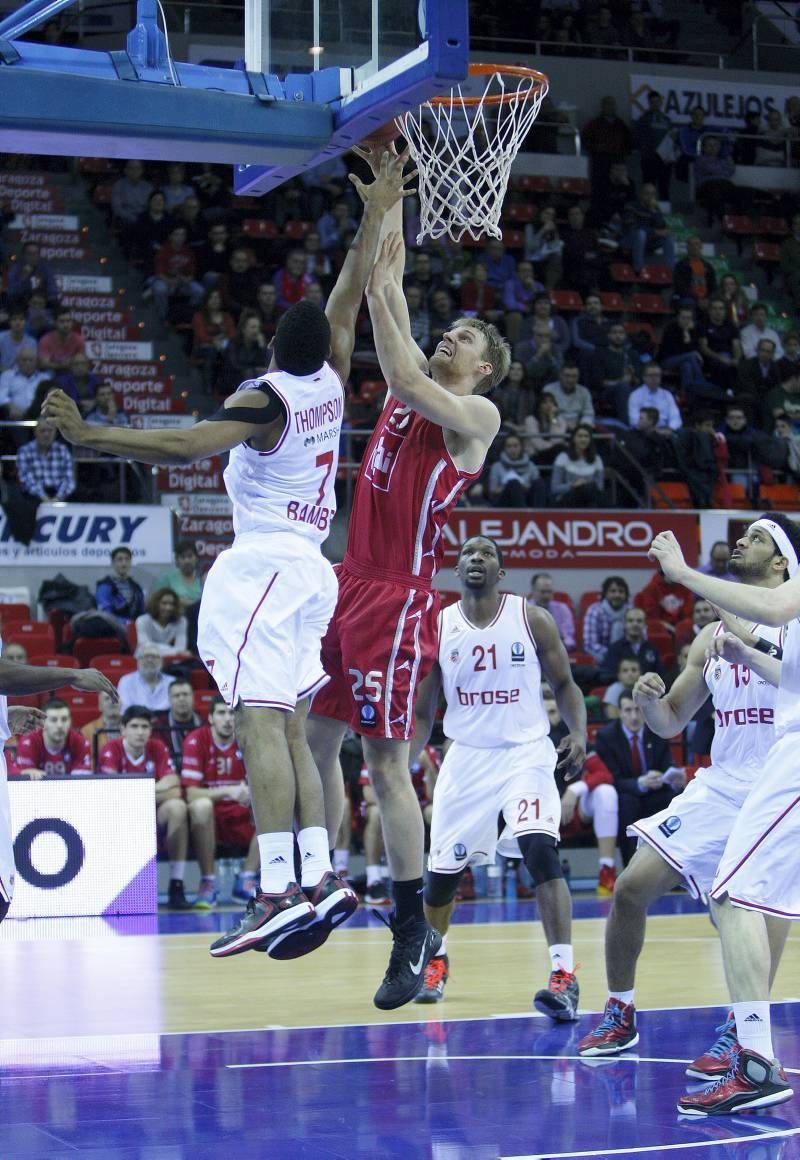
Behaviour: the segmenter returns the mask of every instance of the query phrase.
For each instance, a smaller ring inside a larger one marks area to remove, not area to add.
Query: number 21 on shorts
[[[540,803],[538,798],[531,799],[523,798],[518,801],[518,811],[517,824],[521,825],[535,820],[539,820],[540,816]]]

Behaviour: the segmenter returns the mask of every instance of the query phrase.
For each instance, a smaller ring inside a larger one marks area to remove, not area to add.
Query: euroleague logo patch
[[[676,816],[670,816],[661,823],[658,828],[665,837],[669,837],[677,831],[681,826],[681,819]]]
[[[375,726],[377,718],[377,714],[373,705],[366,703],[361,706],[360,713],[360,723],[363,728],[371,728]]]
[[[459,861],[464,860],[467,856],[467,851],[465,845],[462,843],[456,843],[453,848],[454,858]]]
[[[511,665],[519,665],[525,663],[525,649],[523,644],[517,641],[511,644]]]

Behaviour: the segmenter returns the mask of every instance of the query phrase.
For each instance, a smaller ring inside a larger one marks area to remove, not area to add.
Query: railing
[[[477,53],[488,50],[494,50],[514,55],[559,56],[568,57],[622,60],[631,64],[636,63],[655,62],[685,66],[716,68],[723,70],[726,66],[724,53],[699,51],[693,49],[643,48],[624,46],[581,44],[552,41],[490,36],[472,36],[470,40],[471,50]]]
[[[780,137],[772,137],[765,133],[753,134],[742,133],[737,130],[730,131],[722,129],[716,131],[710,129],[702,134],[697,143],[696,149],[697,155],[701,155],[703,142],[709,136],[731,145],[731,154],[738,141],[752,141],[763,146],[767,142],[771,145],[777,146],[780,142],[784,156],[782,164],[771,166],[763,161],[743,162],[738,162],[732,157],[736,164],[745,165],[756,165],[760,168],[788,168],[792,166],[792,147],[797,144],[800,137],[795,129],[791,126],[784,126]],[[775,149],[769,150],[777,156],[779,150]]]
[[[759,12],[754,14],[751,32],[752,36],[752,47],[753,69],[758,70],[761,66],[763,51],[768,49],[772,51],[785,52],[789,58],[790,64],[796,69],[800,69],[800,37],[796,17],[784,10],[771,15]],[[791,28],[798,39],[792,39],[780,33],[781,41],[770,40],[763,36],[761,29],[763,25]]]

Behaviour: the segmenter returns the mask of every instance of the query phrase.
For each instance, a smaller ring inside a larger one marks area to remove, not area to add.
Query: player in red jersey
[[[61,699],[53,698],[44,705],[45,719],[41,728],[20,737],[14,762],[11,771],[12,775],[22,776],[35,780],[47,777],[92,773],[90,745],[78,730],[71,727],[71,712],[68,704]]]
[[[415,692],[435,658],[438,598],[431,584],[444,554],[443,528],[461,493],[477,479],[500,422],[498,409],[483,395],[504,379],[510,366],[510,348],[494,326],[470,317],[455,321],[428,361],[412,340],[402,281],[405,259],[399,207],[387,213],[386,233],[367,291],[376,350],[390,393],[363,457],[357,480],[335,615],[323,644],[323,664],[332,681],[314,698],[309,735],[329,798],[329,828],[335,834],[342,811],[342,782],[334,760],[347,725],[359,733],[381,815],[396,908],[388,923],[395,939],[387,973],[373,1001],[380,1009],[393,1009],[413,999],[423,982],[425,965],[439,947],[441,937],[424,920],[423,893],[424,823],[408,773]]]
[[[259,853],[243,757],[235,739],[233,713],[222,696],[215,696],[210,703],[208,724],[188,733],[184,741],[181,780],[186,796],[193,844],[200,867],[202,878],[195,906],[205,910],[216,903],[215,857],[217,844],[249,849],[242,876],[237,878],[233,895],[247,899],[254,891],[259,863]]]
[[[149,776],[155,778],[156,818],[158,827],[165,835],[165,842],[170,865],[169,906],[175,909],[188,909],[191,905],[185,897],[183,880],[188,847],[188,816],[180,782],[167,748],[160,740],[152,737],[152,714],[148,708],[132,705],[121,716],[121,737],[112,739],[102,747],[98,760],[100,774]]]

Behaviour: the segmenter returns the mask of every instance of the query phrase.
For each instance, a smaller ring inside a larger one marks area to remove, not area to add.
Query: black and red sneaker
[[[443,999],[444,988],[449,977],[449,957],[445,954],[435,956],[429,960],[425,970],[423,987],[414,998],[415,1003],[436,1003]]]
[[[777,1061],[771,1062],[759,1054],[737,1045],[730,1054],[728,1072],[714,1084],[702,1091],[682,1096],[678,1101],[677,1109],[682,1115],[701,1117],[709,1115],[726,1115],[750,1109],[766,1108],[789,1100],[793,1094],[784,1071]]]
[[[284,893],[268,894],[259,891],[248,901],[246,909],[238,924],[210,946],[210,954],[215,957],[226,957],[256,948],[259,943],[269,942],[277,933],[308,924],[314,918],[314,907],[295,882],[291,882]]]
[[[537,992],[534,997],[533,1004],[536,1010],[558,1021],[574,1021],[577,1017],[577,1010],[579,998],[579,986],[575,974],[560,969],[551,972],[547,987]]]
[[[358,896],[348,884],[329,870],[323,876],[319,884],[307,895],[314,908],[314,915],[306,925],[276,934],[265,949],[271,958],[285,960],[300,957],[322,946],[334,929],[348,919],[358,908]]]
[[[601,1022],[596,1028],[581,1040],[578,1045],[578,1053],[582,1056],[594,1056],[615,1055],[638,1044],[639,1037],[636,1025],[636,1013],[633,1004],[625,1004],[614,998],[608,998]]]

